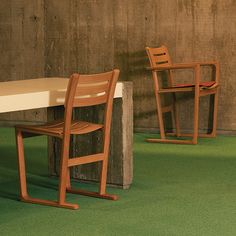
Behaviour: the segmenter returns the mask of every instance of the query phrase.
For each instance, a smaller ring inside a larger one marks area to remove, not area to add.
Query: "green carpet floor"
[[[80,209],[75,211],[18,202],[18,182],[14,130],[9,128],[0,128],[0,236],[21,235],[80,235],[84,236],[91,235],[96,236],[127,235],[188,236],[232,236],[236,235],[236,137],[230,137],[220,136],[215,139],[201,139],[197,146],[144,143],[145,138],[155,136],[144,134],[136,134],[134,142],[134,182],[131,188],[127,190],[108,188],[108,192],[119,195],[120,199],[116,201],[112,201],[68,194],[68,200],[80,203]],[[41,137],[26,140],[26,150],[28,173],[29,191],[34,197],[55,198],[57,193],[57,179],[47,177],[47,158],[46,139]],[[94,186],[82,185],[93,189]]]

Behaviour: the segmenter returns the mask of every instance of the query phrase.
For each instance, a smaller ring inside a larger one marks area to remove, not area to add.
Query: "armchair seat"
[[[209,88],[216,85],[216,82],[214,81],[206,81],[204,82],[200,82],[199,85],[200,87],[205,88]],[[188,83],[184,84],[177,84],[172,87],[179,88],[189,87],[193,87],[196,85],[193,83]]]

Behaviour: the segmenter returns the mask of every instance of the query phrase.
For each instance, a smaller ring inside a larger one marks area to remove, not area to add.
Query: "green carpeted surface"
[[[68,200],[80,203],[80,209],[76,211],[43,206],[23,203],[18,200],[18,182],[14,130],[7,128],[0,128],[0,148],[1,152],[0,163],[0,235],[6,236],[15,235],[124,235],[158,235],[163,236],[168,235],[189,236],[193,235],[200,236],[231,236],[236,235],[236,137],[228,137],[220,136],[215,139],[201,139],[197,146],[144,143],[144,139],[155,135],[135,134],[134,151],[134,182],[130,190],[108,188],[108,192],[119,195],[120,199],[116,201],[112,201],[68,194]],[[56,197],[57,179],[47,178],[47,158],[46,139],[41,137],[26,140],[26,150],[29,187],[29,191],[33,196],[51,199]],[[83,187],[94,188],[94,185],[84,185]]]

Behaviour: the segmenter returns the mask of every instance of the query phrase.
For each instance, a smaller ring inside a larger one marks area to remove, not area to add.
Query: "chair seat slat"
[[[42,134],[50,135],[55,136],[63,136],[64,128],[64,123],[63,121],[55,122],[47,124],[35,126],[19,126],[17,127],[25,132],[36,132]],[[71,124],[70,134],[82,134],[95,131],[96,130],[100,129],[104,126],[100,124],[98,124],[82,121],[72,121]]]

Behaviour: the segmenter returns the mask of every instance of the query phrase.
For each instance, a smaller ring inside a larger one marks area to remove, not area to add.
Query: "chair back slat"
[[[72,107],[80,107],[96,105],[102,104],[107,102],[108,97],[109,93],[110,84],[113,77],[113,71],[109,72],[103,73],[100,74],[86,75],[80,75],[78,76],[78,80],[76,84],[76,88],[74,94],[73,103]]]
[[[104,81],[106,82],[93,83],[89,84],[80,84],[80,86],[76,89],[75,98],[77,97],[77,98],[89,95],[99,95],[101,93],[107,93],[108,85],[108,81]]]
[[[115,69],[115,70],[108,72],[98,74],[86,75],[73,74],[70,79],[68,85],[65,102],[64,106],[66,107],[65,116],[69,123],[72,115],[72,111],[73,107],[83,107],[97,105],[102,104],[106,104],[106,113],[105,117],[109,117],[112,109],[112,103],[116,85],[119,75],[119,70]],[[105,120],[110,120],[110,118],[105,118]],[[104,122],[108,124],[110,122]]]
[[[150,63],[152,67],[159,66],[171,65],[172,63],[169,55],[168,50],[165,46],[160,46],[162,47],[154,48],[146,47],[146,49],[149,59]]]
[[[101,82],[110,81],[112,77],[112,70],[111,72],[107,72],[98,74],[86,75],[80,75],[80,79],[79,83],[81,84],[85,84],[96,83]]]
[[[101,104],[106,103],[107,99],[107,94],[103,94],[103,95],[96,96],[96,95],[88,97],[84,97],[76,98],[76,96],[73,104],[73,107],[81,107],[97,105]]]

